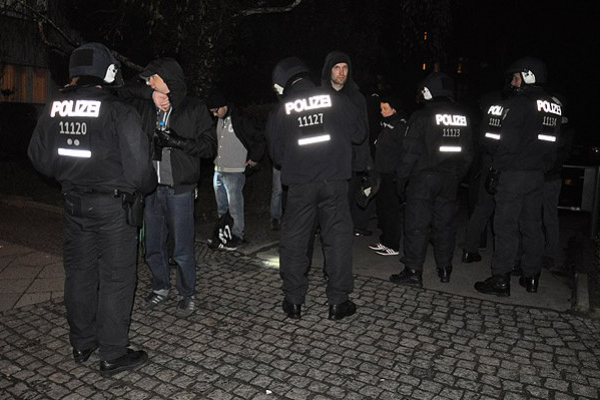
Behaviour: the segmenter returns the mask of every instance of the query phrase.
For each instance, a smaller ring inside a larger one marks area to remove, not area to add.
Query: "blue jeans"
[[[281,170],[274,167],[272,169],[272,189],[270,205],[270,212],[271,218],[276,220],[280,220],[282,215],[282,195],[283,193],[281,179]]]
[[[174,243],[173,258],[177,265],[177,275],[176,286],[180,296],[187,297],[194,295],[195,291],[196,276],[194,250],[194,192],[175,194],[172,188],[165,186],[159,186],[156,191],[146,197],[144,213],[146,252],[146,261],[150,268],[152,275],[152,289],[156,292],[166,294],[170,288],[170,275],[169,256],[167,239],[170,233]]]
[[[244,207],[243,188],[246,180],[245,176],[242,172],[236,173],[232,173],[215,171],[213,179],[213,184],[217,206],[218,217],[222,217],[228,210],[234,222],[232,232],[236,236],[243,240],[244,236]]]

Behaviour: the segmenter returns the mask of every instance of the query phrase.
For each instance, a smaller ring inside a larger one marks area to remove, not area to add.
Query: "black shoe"
[[[127,349],[127,352],[123,355],[113,360],[103,361],[100,362],[100,376],[110,376],[119,372],[132,369],[143,364],[148,360],[148,356],[146,352],[142,350],[135,351],[131,349]]]
[[[463,263],[467,263],[480,262],[482,259],[481,255],[476,251],[477,252],[469,252],[463,249],[462,260]]]
[[[389,279],[392,282],[396,284],[403,285],[411,286],[421,288],[422,286],[422,271],[419,271],[406,267],[403,271],[398,274],[391,275]]]
[[[354,235],[358,237],[359,236],[371,236],[373,232],[366,229],[354,228]]]
[[[519,284],[526,289],[527,292],[532,293],[537,293],[538,289],[539,281],[540,274],[539,273],[535,275],[530,277],[521,276],[519,280]]]
[[[513,267],[511,273],[512,276],[520,276],[522,275],[522,271],[520,263],[516,263]]]
[[[289,318],[298,320],[301,319],[301,304],[293,304],[284,299],[282,305],[283,311],[286,313]]]
[[[75,363],[79,364],[84,362],[87,361],[97,348],[99,346],[95,345],[87,349],[78,349],[74,347],[73,346],[72,352]]]
[[[330,305],[329,310],[329,314],[328,318],[331,320],[340,320],[351,315],[355,314],[357,308],[355,304],[350,300],[346,300],[346,301],[340,304],[334,305]]]
[[[474,286],[477,291],[484,294],[489,294],[498,296],[502,297],[506,297],[510,296],[510,274],[505,274],[503,275],[493,276],[481,282],[476,282]]]
[[[176,312],[177,317],[185,318],[191,315],[195,311],[197,304],[196,300],[194,296],[187,296],[189,297],[184,297],[179,300]]]
[[[160,305],[164,305],[168,298],[168,294],[166,295],[162,295],[155,292],[151,292],[142,302],[141,305],[141,309],[146,310],[151,310]]]
[[[437,269],[438,277],[440,278],[440,282],[444,283],[448,283],[449,282],[453,267],[452,266],[448,266],[446,267],[438,267]]]

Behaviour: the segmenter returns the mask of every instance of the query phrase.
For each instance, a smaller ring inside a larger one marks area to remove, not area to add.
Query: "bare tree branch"
[[[244,10],[238,12],[238,15],[243,16],[248,16],[258,14],[281,13],[290,11],[302,3],[302,0],[294,0],[291,4],[287,6],[277,7],[261,7]]]
[[[19,3],[26,9],[32,13],[34,18],[38,24],[41,33],[43,37],[47,39],[43,34],[43,30],[41,27],[42,23],[50,25],[57,33],[73,47],[77,47],[81,44],[74,41],[59,27],[50,19],[44,15],[34,8],[29,6],[25,1],[21,0],[15,0]],[[60,45],[50,45],[54,48],[61,49]],[[45,40],[44,43],[48,44]]]

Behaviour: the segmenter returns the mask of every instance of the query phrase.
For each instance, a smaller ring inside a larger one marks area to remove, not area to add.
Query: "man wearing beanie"
[[[266,143],[263,133],[256,129],[252,123],[240,113],[233,103],[227,101],[221,93],[215,92],[207,100],[207,106],[213,116],[217,118],[216,133],[218,144],[216,157],[214,161],[214,171],[213,184],[219,217],[225,215],[228,210],[233,220],[233,239],[222,245],[224,250],[236,250],[244,241],[244,205],[243,190],[247,175],[256,169],[264,154]]]
[[[353,69],[350,57],[343,52],[335,50],[329,53],[326,57],[322,73],[322,87],[343,95],[348,98],[355,108],[352,113],[358,114],[360,129],[365,132],[363,137],[368,137],[369,128],[366,101],[352,77]],[[349,183],[349,200],[355,236],[368,236],[373,233],[367,229],[371,207],[363,209],[357,205],[357,200],[360,194],[361,180],[373,166],[373,162],[371,158],[368,141],[364,139],[361,143],[352,145],[352,177]]]

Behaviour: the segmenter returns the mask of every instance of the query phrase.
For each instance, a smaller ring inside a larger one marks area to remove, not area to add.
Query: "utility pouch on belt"
[[[121,196],[123,207],[126,211],[127,224],[134,227],[141,228],[143,221],[143,195],[137,191],[132,194],[126,193],[121,193]]]
[[[494,195],[497,193],[497,189],[499,182],[500,171],[496,170],[492,167],[490,167],[490,168],[487,175],[485,183],[485,188],[488,193],[492,195]]]

